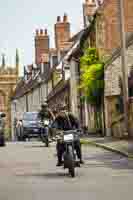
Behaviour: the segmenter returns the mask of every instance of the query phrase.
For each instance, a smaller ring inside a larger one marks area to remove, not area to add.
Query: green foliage
[[[11,135],[11,128],[5,128],[5,133],[4,131],[5,135],[5,139],[8,140],[10,139]]]
[[[99,59],[97,52],[95,48],[89,48],[85,50],[84,54],[80,59],[81,76],[81,80],[80,89],[82,89],[84,93],[84,95],[87,101],[91,104],[98,106],[101,104],[101,98],[103,94],[104,84],[104,63],[102,63]]]

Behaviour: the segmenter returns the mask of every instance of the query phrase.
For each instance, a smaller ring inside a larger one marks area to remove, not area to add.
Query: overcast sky
[[[5,52],[6,56],[7,64],[13,65],[14,63],[15,49],[18,48],[20,53],[21,66],[34,62],[34,30],[38,28],[48,28],[49,33],[52,38],[51,42],[51,46],[53,46],[54,28],[54,24],[56,21],[57,15],[63,16],[64,12],[68,14],[71,24],[71,29],[72,33],[79,31],[82,26],[83,17],[82,16],[82,2],[85,0],[2,0],[0,7],[0,55]]]

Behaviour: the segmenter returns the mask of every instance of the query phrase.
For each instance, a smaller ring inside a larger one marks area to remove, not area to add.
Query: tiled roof
[[[23,94],[25,94],[31,90],[39,85],[38,80],[37,82],[37,77],[35,80],[31,79],[27,82],[23,79],[21,80],[20,81],[17,86],[12,97],[12,100],[15,99],[19,98],[23,96],[25,95]]]
[[[49,69],[50,69],[49,65],[45,65],[43,75],[42,73],[41,75],[39,70],[33,78],[32,79],[32,75],[26,82],[23,77],[18,83],[13,95],[12,99],[14,99],[24,96],[24,94],[28,93],[29,92],[33,89],[39,86],[40,84],[40,82],[38,80],[39,76],[41,79],[41,83],[47,80],[51,77],[53,69],[50,72]],[[33,67],[34,67],[32,64],[32,69],[33,71]],[[35,68],[38,69],[40,68]]]
[[[61,92],[64,88],[69,87],[70,81],[71,80],[66,80],[66,81],[62,79],[53,89],[48,96],[48,101],[56,95]]]

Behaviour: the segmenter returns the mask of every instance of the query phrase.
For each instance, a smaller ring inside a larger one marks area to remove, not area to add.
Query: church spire
[[[16,56],[15,60],[16,64],[16,72],[18,75],[19,71],[19,53],[17,48],[16,51]]]
[[[6,65],[5,58],[5,54],[2,54],[2,67],[4,68]]]

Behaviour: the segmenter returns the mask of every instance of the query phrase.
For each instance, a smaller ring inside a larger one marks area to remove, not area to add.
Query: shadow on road
[[[17,177],[29,178],[36,177],[50,179],[61,179],[65,177],[69,177],[68,173],[54,172],[50,172],[52,173],[30,173],[20,174],[16,174]]]
[[[89,156],[85,156],[84,159],[90,163],[87,164],[88,168],[89,166],[91,167],[95,166],[93,167],[103,167],[107,166],[106,167],[118,170],[132,170],[133,172],[133,162],[128,162],[130,161],[126,158],[120,155],[114,155],[114,154],[109,152],[105,153],[106,152],[102,153],[104,152],[100,153],[94,153],[94,154]]]
[[[23,147],[26,148],[43,148],[41,147],[45,148],[44,147],[46,148],[46,146],[42,144],[43,145],[28,145]]]

